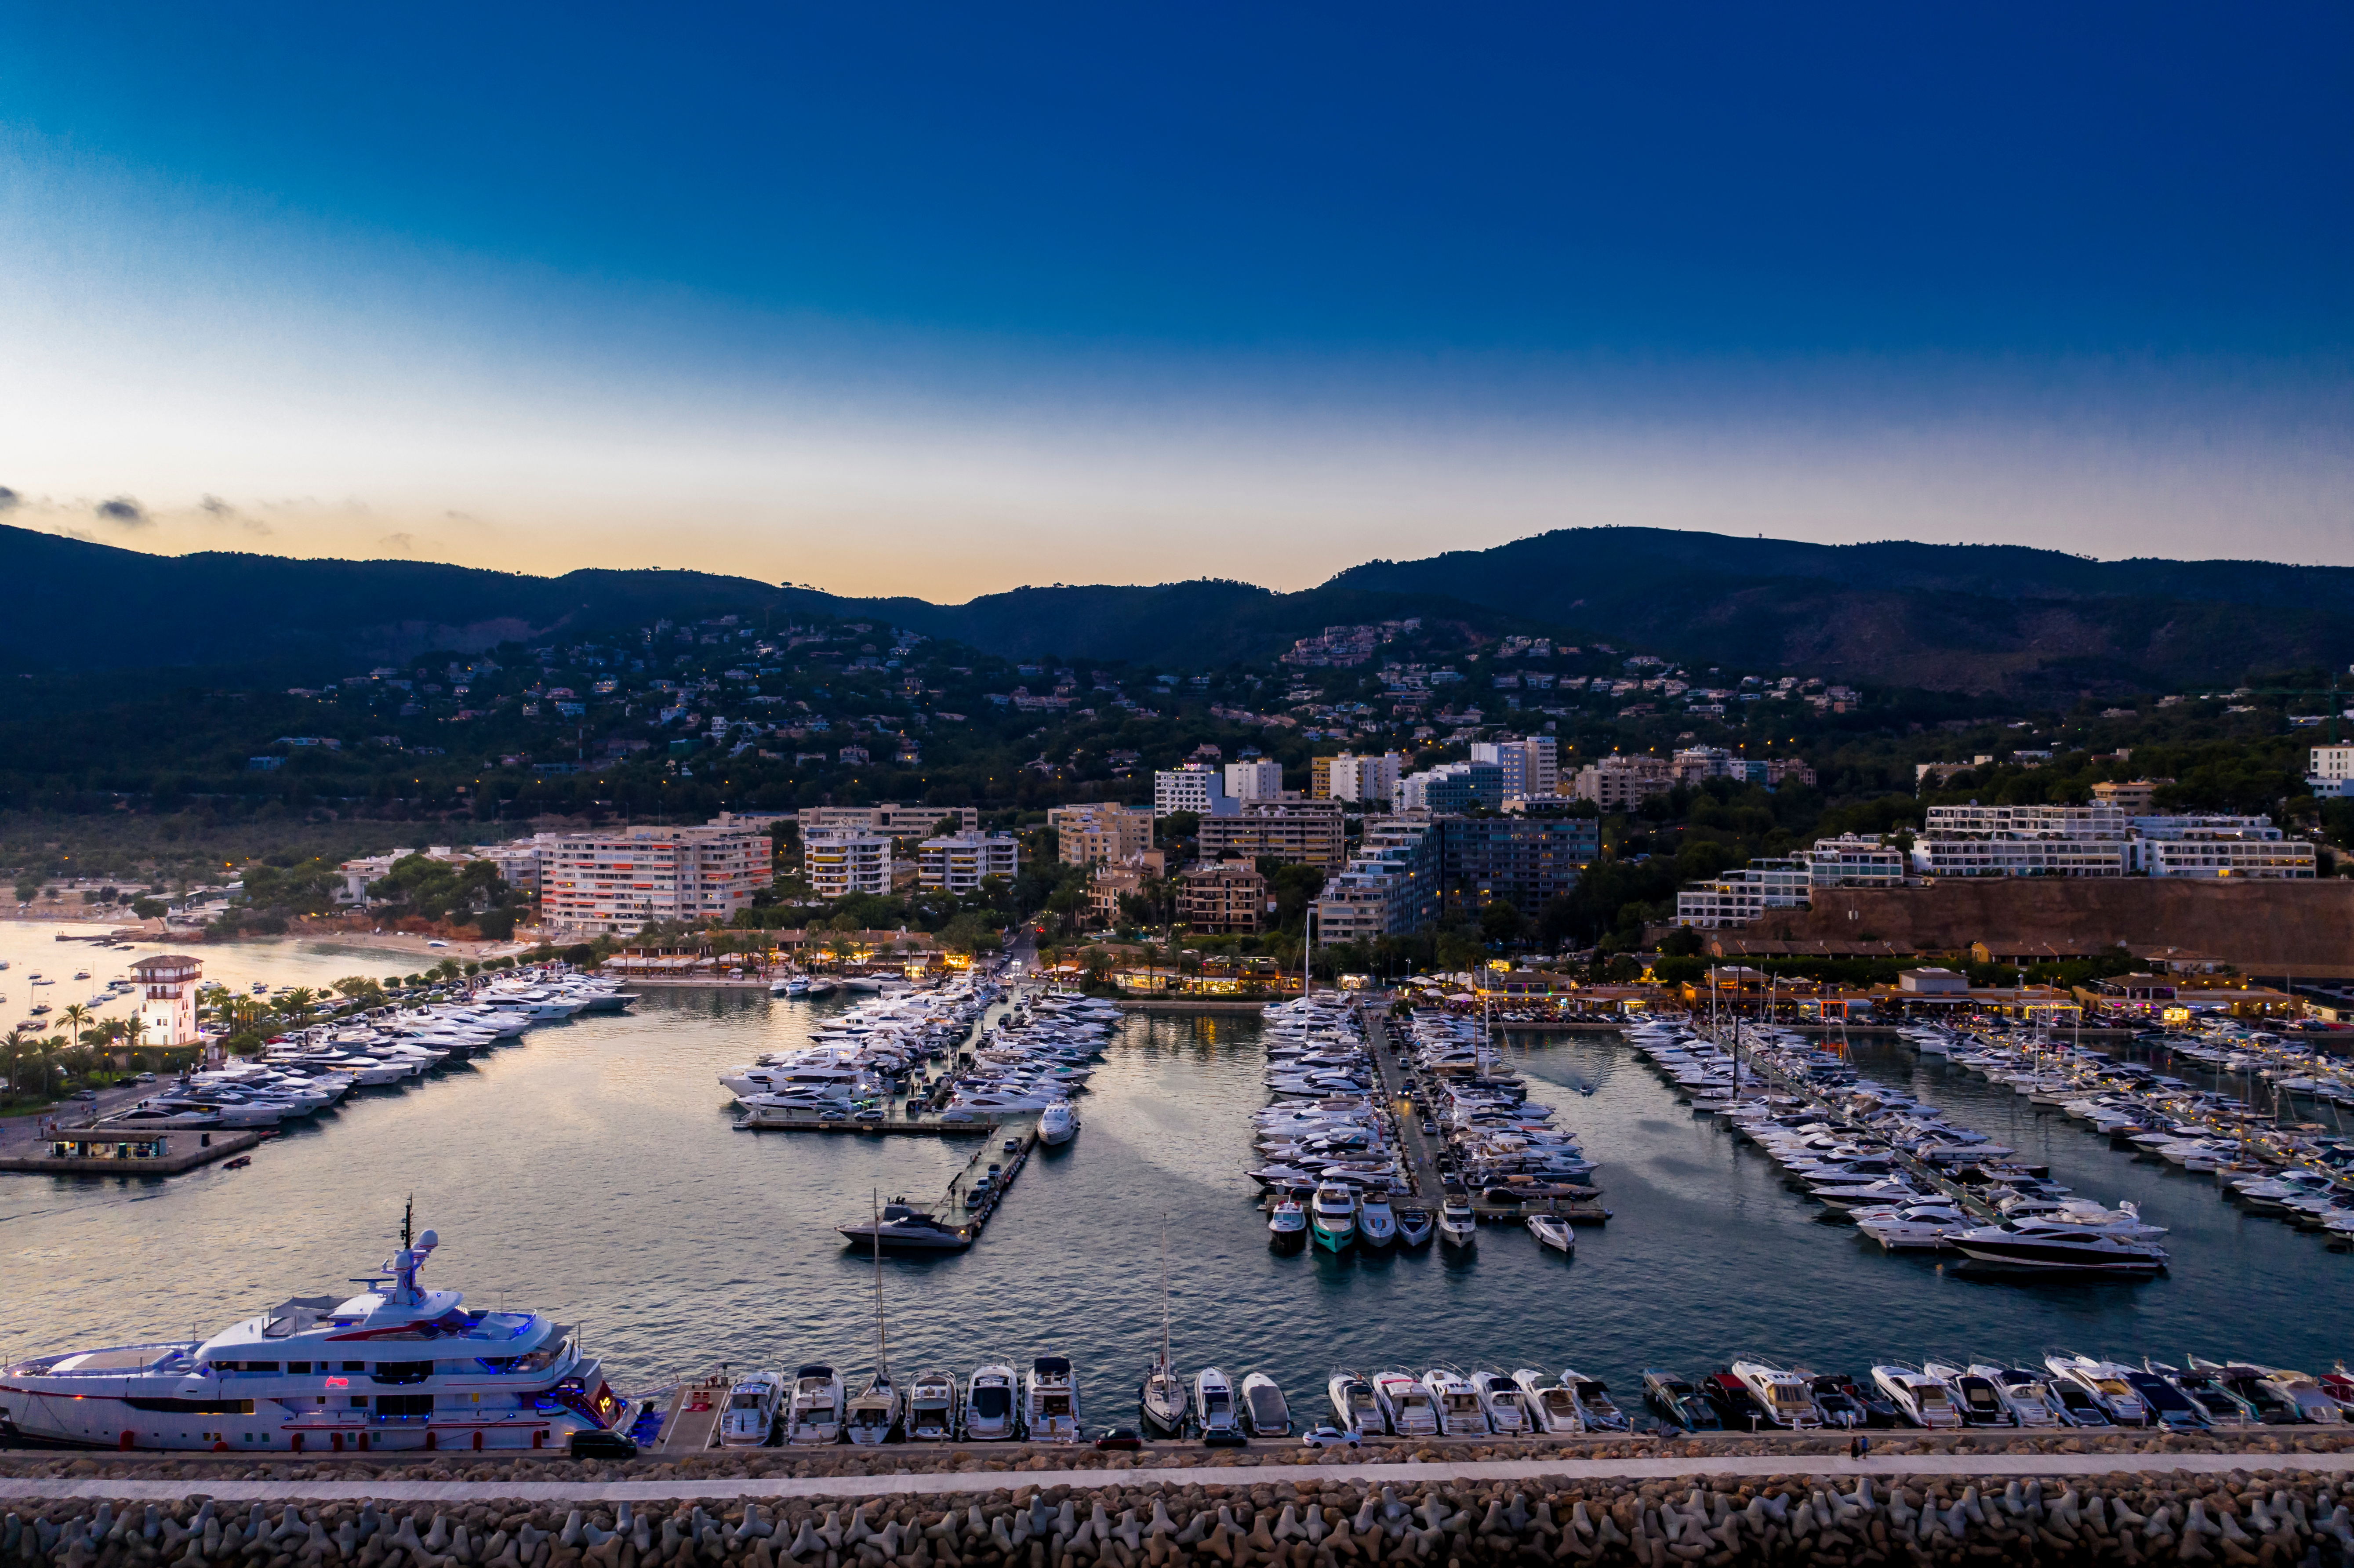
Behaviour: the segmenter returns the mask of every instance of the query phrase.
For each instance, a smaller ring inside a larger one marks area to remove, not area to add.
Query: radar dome
[[[418,1238],[418,1247],[424,1249],[431,1249],[438,1246],[438,1234],[434,1230],[427,1229]]]

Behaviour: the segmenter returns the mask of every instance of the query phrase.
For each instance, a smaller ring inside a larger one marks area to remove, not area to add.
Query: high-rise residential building
[[[1283,792],[1282,768],[1279,762],[1264,758],[1227,763],[1225,768],[1225,792],[1229,797],[1245,801],[1278,799]]]
[[[1492,764],[1501,768],[1505,798],[1548,796],[1556,793],[1559,780],[1556,739],[1549,736],[1473,743],[1469,756],[1472,762]]]
[[[1345,870],[1330,878],[1312,906],[1314,939],[1318,945],[1366,940],[1384,935],[1406,935],[1429,924],[1438,913],[1437,849],[1432,819],[1426,811],[1401,811],[1389,816],[1367,818],[1359,848]]]
[[[1198,830],[1198,851],[1203,861],[1235,855],[1255,860],[1263,857],[1338,870],[1346,861],[1345,818],[1339,801],[1240,801],[1233,814],[1204,817]]]
[[[1395,799],[1398,785],[1405,773],[1405,758],[1395,751],[1376,755],[1343,754],[1330,759],[1330,798],[1387,808]]]
[[[1646,756],[1628,757],[1614,754],[1579,769],[1571,792],[1578,799],[1593,801],[1605,812],[1628,810],[1653,796],[1667,793],[1675,784],[1670,767],[1665,759]]]
[[[1020,842],[1012,833],[963,833],[924,840],[917,848],[918,884],[923,889],[967,895],[980,891],[985,879],[995,876],[1010,882],[1020,874]]]
[[[888,834],[861,830],[840,829],[824,832],[804,841],[804,872],[818,898],[835,899],[856,894],[888,895],[892,890],[894,869],[893,838]]]
[[[1503,768],[1493,762],[1470,761],[1447,764],[1406,776],[1398,782],[1394,798],[1397,809],[1406,810],[1426,810],[1434,814],[1461,814],[1478,807],[1500,810],[1506,796]]]
[[[1088,803],[1049,808],[1048,823],[1056,832],[1058,859],[1065,864],[1118,863],[1152,848],[1154,814],[1150,809],[1106,803]]]
[[[767,832],[745,824],[691,827],[633,826],[546,835],[539,857],[542,923],[567,929],[609,932],[632,930],[650,921],[725,920],[750,905],[753,893],[771,884],[771,842]]]
[[[1476,817],[1439,816],[1435,819],[1438,893],[1442,909],[1452,914],[1470,913],[1498,901],[1506,902],[1531,915],[1553,897],[1570,892],[1600,854],[1598,818],[1544,814]]]
[[[1261,930],[1267,922],[1268,899],[1267,880],[1249,861],[1237,859],[1204,860],[1181,873],[1175,893],[1177,922],[1195,932],[1205,934],[1251,934]]]
[[[1310,762],[1310,796],[1311,800],[1321,800],[1334,798],[1332,784],[1332,770],[1335,758],[1331,755],[1314,757]]]
[[[1189,762],[1175,769],[1155,771],[1153,815],[1159,819],[1181,812],[1192,812],[1204,818],[1230,813],[1239,805],[1224,789],[1224,775],[1217,765],[1208,762]]]

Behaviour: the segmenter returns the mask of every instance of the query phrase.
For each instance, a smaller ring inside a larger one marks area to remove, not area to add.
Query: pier
[[[650,1457],[672,1457],[716,1447],[719,1425],[723,1418],[732,1382],[724,1371],[683,1383],[674,1391],[656,1439],[643,1450]]]
[[[64,1175],[106,1175],[133,1177],[169,1177],[243,1154],[274,1135],[274,1128],[252,1128],[229,1131],[181,1128],[160,1132],[153,1128],[110,1128],[104,1125],[60,1129],[39,1143],[45,1148],[65,1145],[89,1149],[127,1150],[136,1144],[164,1144],[167,1152],[153,1154],[109,1153],[58,1156],[53,1154],[0,1159],[0,1172]]]
[[[952,1179],[937,1212],[969,1229],[976,1241],[1039,1142],[1034,1125],[1017,1138],[994,1140],[973,1155],[959,1176]],[[974,1181],[986,1173],[992,1153],[999,1155],[1001,1169],[983,1202],[976,1207],[965,1208],[965,1197],[970,1193]]]

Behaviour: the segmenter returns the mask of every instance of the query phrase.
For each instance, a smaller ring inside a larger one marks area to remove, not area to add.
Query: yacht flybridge
[[[570,1329],[537,1313],[467,1311],[459,1291],[423,1289],[417,1276],[440,1243],[430,1229],[414,1236],[405,1218],[401,1248],[353,1297],[297,1298],[204,1340],[94,1349],[37,1358],[0,1369],[0,1428],[21,1439],[78,1446],[249,1452],[458,1449],[563,1449],[576,1433],[610,1430],[626,1421],[631,1408],[608,1384],[599,1362],[578,1352]]]

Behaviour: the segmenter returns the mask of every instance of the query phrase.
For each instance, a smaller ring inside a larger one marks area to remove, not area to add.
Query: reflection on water
[[[902,1370],[1055,1351],[1076,1358],[1093,1420],[1124,1419],[1159,1332],[1159,1235],[1168,1217],[1180,1359],[1269,1372],[1311,1404],[1333,1364],[1580,1367],[1632,1390],[1646,1364],[1707,1370],[1743,1351],[1787,1355],[1829,1368],[1949,1353],[2010,1359],[2061,1346],[2100,1353],[2236,1353],[2311,1366],[2345,1354],[2343,1316],[2309,1311],[2317,1290],[2339,1291],[2348,1259],[2218,1201],[2211,1181],[2118,1155],[2074,1125],[1895,1042],[1858,1044],[1859,1065],[2051,1165],[2060,1181],[2103,1199],[2134,1198],[2172,1234],[2172,1275],[2140,1285],[1989,1286],[1924,1258],[1887,1256],[1788,1189],[1765,1156],[1677,1103],[1667,1085],[1614,1038],[1516,1039],[1513,1055],[1596,1161],[1613,1224],[1581,1232],[1575,1261],[1539,1251],[1525,1232],[1491,1227],[1473,1256],[1271,1255],[1252,1185],[1249,1114],[1266,1102],[1255,1019],[1153,1014],[1126,1020],[1083,1102],[1085,1128],[1072,1145],[1032,1160],[981,1242],[966,1255],[885,1262],[893,1360]],[[804,1038],[808,1023],[841,1004],[775,1001],[755,991],[652,991],[631,1015],[559,1023],[408,1090],[372,1091],[259,1152],[251,1168],[157,1181],[0,1180],[0,1354],[210,1329],[291,1295],[333,1289],[385,1255],[407,1194],[444,1241],[432,1274],[479,1306],[542,1308],[577,1324],[629,1387],[724,1360],[739,1366],[818,1357],[862,1367],[871,1352],[871,1265],[831,1228],[867,1214],[871,1192],[934,1201],[973,1149],[970,1140],[735,1132],[719,1071]]]

